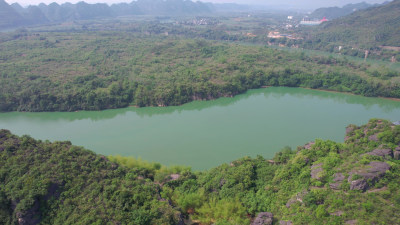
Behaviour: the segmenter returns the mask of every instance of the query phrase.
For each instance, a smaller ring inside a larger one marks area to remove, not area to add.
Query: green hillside
[[[345,143],[337,143],[330,141],[317,140],[293,151],[289,147],[276,154],[272,160],[267,160],[260,156],[254,159],[246,157],[207,171],[195,172],[183,167],[166,168],[158,164],[117,156],[107,158],[66,142],[37,141],[27,136],[18,137],[5,130],[0,130],[0,224],[182,224],[250,224],[252,220],[256,224],[341,224],[400,224],[400,126],[395,126],[389,121],[373,119],[363,126],[347,126]]]
[[[0,111],[58,111],[95,110],[126,107],[130,105],[145,106],[159,106],[178,105],[195,100],[214,99],[223,96],[232,96],[244,92],[249,89],[272,86],[306,87],[310,88],[350,92],[366,96],[400,97],[399,73],[388,69],[366,64],[359,64],[340,59],[316,56],[307,56],[303,53],[291,53],[264,47],[215,42],[198,39],[188,39],[177,36],[165,36],[162,31],[160,35],[146,35],[142,28],[152,30],[151,24],[146,27],[136,27],[137,33],[125,31],[89,31],[82,29],[73,33],[67,32],[29,32],[23,31],[0,35],[0,39],[5,38],[0,44]]]
[[[394,1],[377,7],[373,7],[363,10],[358,11],[348,16],[341,18],[322,24],[320,29],[311,33],[309,38],[317,45],[319,42],[322,46],[327,43],[333,43],[337,45],[350,46],[367,50],[373,50],[380,46],[400,46],[400,0],[394,0]]]
[[[358,10],[360,10],[368,8],[372,6],[372,5],[365,2],[360,2],[362,3],[350,4],[346,5],[342,7],[333,7],[321,8],[317,9],[310,14],[308,18],[316,18],[321,19],[325,17],[329,20],[331,20],[348,15]]]

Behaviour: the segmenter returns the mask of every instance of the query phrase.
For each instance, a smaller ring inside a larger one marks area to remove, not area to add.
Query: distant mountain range
[[[3,0],[0,0],[0,28],[5,27],[9,27],[10,25],[17,26],[25,24],[27,21],[15,10]]]
[[[129,3],[124,3],[114,4],[110,6],[106,4],[89,4],[84,2],[80,2],[76,4],[66,3],[60,5],[56,3],[52,3],[48,5],[44,4],[43,3],[37,6],[31,6],[24,8],[17,3],[11,5],[7,4],[4,0],[0,0],[0,28],[6,28],[24,25],[42,24],[50,22],[61,22],[85,19],[110,18],[119,16],[138,15],[174,15],[197,14],[212,13],[215,9],[212,4],[199,2],[193,2],[189,0],[140,0]]]
[[[355,47],[359,47],[364,49],[368,49],[380,46],[400,46],[400,0],[395,0],[389,3],[357,11],[347,16],[330,21],[322,24],[320,28],[315,32],[311,32],[310,35],[312,39],[319,43],[335,43],[341,45],[350,45]]]
[[[378,5],[369,4],[365,2],[361,2],[361,3],[352,4],[348,4],[342,7],[333,7],[321,8],[317,9],[308,16],[311,18],[321,18],[325,17],[330,20],[331,20],[348,15],[356,11],[368,8],[373,6],[377,6]]]

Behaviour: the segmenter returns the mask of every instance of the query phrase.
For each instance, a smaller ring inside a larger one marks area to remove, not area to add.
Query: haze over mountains
[[[140,0],[129,3],[120,3],[111,5],[103,3],[90,4],[82,1],[75,4],[69,3],[59,4],[55,2],[48,4],[30,5],[27,7],[23,7],[18,3],[13,3],[10,5],[4,0],[0,0],[0,28],[6,28],[47,23],[52,22],[61,22],[86,19],[111,18],[120,16],[141,15],[190,15],[205,14],[220,11],[233,11],[251,9],[250,6],[227,3],[221,4],[187,1],[189,0]],[[332,19],[352,13],[355,10],[364,9],[373,6],[365,2],[361,3],[347,5],[342,8],[337,7],[317,9],[310,17],[319,18],[325,16]],[[266,4],[266,2],[259,1],[259,4]],[[268,3],[275,4],[273,1]],[[253,3],[250,0],[249,4]]]
[[[341,7],[348,4],[352,4],[359,3],[361,0],[331,0],[327,1],[315,0],[301,0],[299,1],[287,0],[228,0],[198,0],[204,2],[208,2],[222,4],[231,3],[251,5],[278,6],[288,8],[298,8],[311,10],[316,9],[322,7]],[[73,3],[74,4],[79,2],[82,0],[6,0],[10,4],[17,2],[23,6],[33,5],[37,5],[41,3],[49,4],[53,2],[60,4],[67,2]],[[99,3],[116,4],[124,2],[129,3],[133,0],[86,0],[86,2],[90,4]],[[381,3],[386,0],[363,0],[370,4]]]
[[[371,4],[364,2],[359,2],[361,3],[352,4],[348,4],[342,7],[336,7],[338,6],[332,7],[326,7],[317,9],[312,13],[308,16],[311,18],[321,18],[325,17],[330,20],[331,20],[348,15],[356,11],[366,9],[373,6],[378,6],[378,4]]]
[[[109,18],[120,16],[137,15],[170,15],[199,14],[210,13],[215,9],[213,5],[200,2],[196,2],[180,0],[140,0],[129,3],[124,3],[114,4],[110,6],[104,3],[90,4],[84,2],[80,2],[76,4],[68,3],[61,4],[53,3],[47,5],[42,3],[37,6],[30,6],[24,9],[19,3],[13,3],[12,5],[8,5],[4,0],[0,0],[0,28],[13,27],[23,25],[41,24],[49,22],[60,22],[84,19]]]

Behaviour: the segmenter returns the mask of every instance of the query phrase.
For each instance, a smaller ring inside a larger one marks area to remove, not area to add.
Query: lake
[[[18,112],[0,113],[0,129],[10,129],[14,134],[22,135],[27,134],[38,139],[54,141],[59,140],[69,140],[75,145],[79,145],[104,155],[118,155],[140,157],[145,160],[159,162],[166,165],[187,165],[196,170],[204,170],[246,156],[253,156],[261,155],[271,159],[276,152],[286,146],[295,147],[317,139],[329,139],[342,142],[345,135],[345,127],[349,124],[363,125],[371,118],[381,118],[393,121],[400,120],[400,102],[377,98],[369,98],[341,93],[336,93],[296,88],[272,87],[263,89],[251,90],[244,94],[231,98],[222,98],[211,101],[198,101],[175,107],[126,108],[122,109],[99,111],[28,113]]]

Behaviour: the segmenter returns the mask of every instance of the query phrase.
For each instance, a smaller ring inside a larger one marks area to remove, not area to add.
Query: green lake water
[[[222,98],[211,101],[198,101],[175,107],[153,108],[133,108],[88,112],[23,113],[19,112],[0,113],[0,128],[9,130],[18,135],[27,134],[35,138],[45,140],[70,140],[75,145],[79,145],[104,155],[119,155],[139,157],[146,160],[159,162],[166,165],[187,165],[196,170],[210,168],[246,156],[261,155],[271,159],[276,152],[286,146],[295,147],[317,139],[329,139],[342,142],[345,134],[345,127],[349,124],[363,125],[371,118],[382,118],[394,121],[400,120],[400,102],[376,98],[369,98],[345,94],[295,88],[275,87],[271,88],[252,90],[233,98]]]

